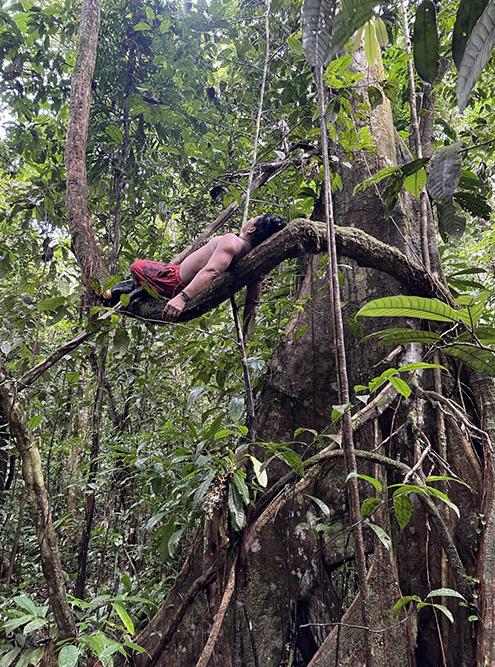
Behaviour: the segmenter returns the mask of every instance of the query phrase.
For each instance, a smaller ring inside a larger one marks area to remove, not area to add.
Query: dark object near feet
[[[134,282],[131,278],[130,280],[121,281],[115,285],[111,289],[104,292],[102,296],[105,301],[109,301],[111,305],[117,304],[120,300],[120,296],[123,294],[129,294],[135,289]]]

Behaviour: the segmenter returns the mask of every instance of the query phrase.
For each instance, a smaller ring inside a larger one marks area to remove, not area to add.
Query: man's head
[[[251,243],[252,247],[257,246],[273,234],[286,226],[286,221],[284,217],[279,217],[268,213],[261,216],[258,216],[249,220],[243,228],[242,233]]]

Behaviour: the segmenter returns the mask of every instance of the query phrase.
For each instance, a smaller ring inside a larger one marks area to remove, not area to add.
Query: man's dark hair
[[[271,214],[264,214],[255,224],[256,229],[251,239],[251,243],[253,247],[257,246],[274,233],[282,229],[286,226],[286,218],[275,216]]]

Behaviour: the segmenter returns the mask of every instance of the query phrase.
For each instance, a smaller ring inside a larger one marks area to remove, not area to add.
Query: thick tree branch
[[[276,266],[286,259],[296,257],[306,253],[317,253],[326,251],[326,236],[324,223],[298,219],[263,243],[239,261],[224,274],[207,290],[187,304],[178,321],[187,321],[200,316],[216,307],[246,285],[271,271]],[[336,227],[335,231],[338,250],[342,255],[355,260],[358,264],[385,272],[403,284],[409,293],[425,297],[435,298],[452,303],[452,298],[444,286],[420,265],[396,249],[355,228]],[[20,391],[31,384],[64,356],[95,335],[93,331],[84,331],[60,347],[44,360],[24,374],[18,385]],[[165,324],[162,318],[163,304],[154,299],[150,301],[135,300],[131,303],[125,314]],[[109,318],[113,312],[107,312],[100,320]]]
[[[266,241],[240,260],[224,274],[207,290],[190,302],[179,317],[179,321],[186,321],[195,318],[216,307],[241,288],[269,272],[285,259],[296,257],[306,253],[326,252],[326,236],[324,224],[301,219],[293,221],[285,228]],[[441,283],[425,271],[423,267],[397,249],[382,242],[356,228],[336,227],[336,242],[340,254],[355,260],[358,264],[385,272],[403,284],[411,294],[451,302],[452,297]],[[161,322],[163,306],[156,300],[144,302],[136,301],[130,305],[129,314]]]

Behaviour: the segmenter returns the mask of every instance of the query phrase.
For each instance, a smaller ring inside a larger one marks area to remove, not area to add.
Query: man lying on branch
[[[114,303],[118,302],[121,294],[129,293],[140,286],[148,286],[169,299],[163,310],[164,321],[171,322],[176,320],[189,300],[200,294],[210,286],[216,278],[226,271],[230,266],[256,246],[286,225],[285,219],[271,214],[267,214],[249,219],[242,227],[240,236],[230,233],[210,239],[207,244],[187,256],[179,266],[148,260],[136,260],[131,266],[132,280],[122,281],[103,294],[104,298]],[[249,319],[255,314],[260,295],[262,278],[248,285],[243,316],[245,334]]]

